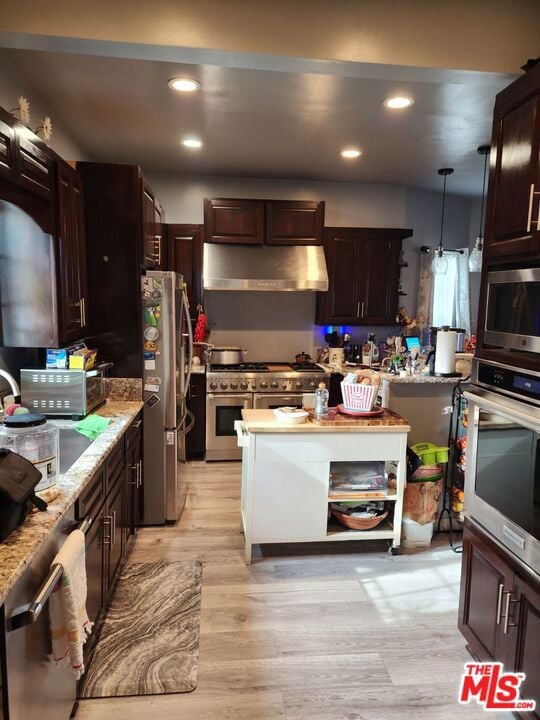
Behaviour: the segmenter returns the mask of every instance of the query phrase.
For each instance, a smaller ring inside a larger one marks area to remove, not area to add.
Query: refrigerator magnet
[[[160,391],[160,386],[159,384],[145,383],[144,388],[145,391],[149,392],[156,393]]]
[[[147,352],[152,352],[158,355],[159,353],[157,352],[158,348],[157,343],[156,343],[152,341],[146,340],[144,344],[144,350]]]
[[[159,331],[156,327],[150,326],[145,329],[144,333],[144,337],[146,340],[156,342],[159,337]]]
[[[155,370],[156,368],[156,361],[153,359],[145,359],[144,364],[144,369],[147,370]]]

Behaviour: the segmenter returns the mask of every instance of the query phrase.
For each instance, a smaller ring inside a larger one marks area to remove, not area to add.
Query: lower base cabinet
[[[132,424],[97,472],[77,501],[76,506],[76,519],[92,518],[92,522],[86,535],[87,607],[89,619],[97,623],[103,610],[108,606],[121,562],[125,556],[130,541],[140,521],[140,498],[142,494],[142,470],[141,461],[142,422],[139,416]]]
[[[185,442],[186,452],[186,459],[201,458],[204,456],[206,443],[206,375],[203,373],[193,373],[191,378],[187,403],[188,409],[194,414],[194,424],[192,429],[186,436]]]
[[[521,698],[536,700],[537,707],[535,711],[516,715],[524,720],[540,719],[540,583],[525,571],[510,555],[500,548],[469,520],[465,522],[459,615],[459,628],[467,641],[472,655],[480,661],[501,661],[508,671],[525,673],[526,677],[521,687]]]

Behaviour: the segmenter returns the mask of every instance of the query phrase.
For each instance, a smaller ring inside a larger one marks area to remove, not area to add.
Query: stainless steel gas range
[[[212,365],[207,369],[206,420],[206,460],[232,460],[241,459],[241,450],[237,447],[234,421],[240,419],[243,408],[271,409],[282,406],[302,407],[305,393],[314,393],[320,381],[329,384],[330,374],[320,366],[314,363],[244,363],[236,365]]]

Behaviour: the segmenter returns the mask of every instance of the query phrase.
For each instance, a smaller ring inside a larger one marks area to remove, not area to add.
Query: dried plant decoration
[[[40,135],[46,143],[51,140],[53,130],[51,118],[49,116],[45,116],[42,120],[40,125],[34,131],[36,135]]]
[[[24,96],[19,96],[17,103],[17,107],[10,110],[11,115],[17,115],[21,122],[28,126],[30,122],[30,104]]]

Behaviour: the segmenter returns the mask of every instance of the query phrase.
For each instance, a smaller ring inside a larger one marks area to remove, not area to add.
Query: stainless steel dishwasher
[[[68,720],[76,698],[76,682],[68,663],[56,665],[52,659],[48,607],[46,602],[36,620],[16,629],[11,627],[17,623],[13,615],[14,610],[20,610],[32,602],[50,573],[51,562],[66,538],[63,532],[74,523],[74,511],[72,507],[53,533],[45,540],[33,561],[8,596],[4,607],[3,626],[6,652],[4,677],[7,687],[2,689],[7,696],[8,720]]]

